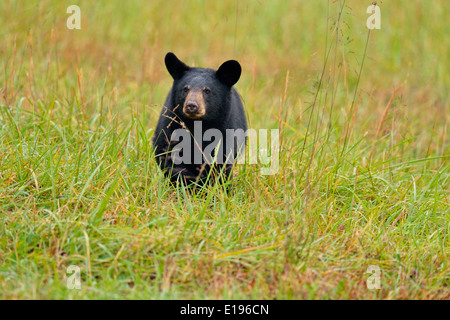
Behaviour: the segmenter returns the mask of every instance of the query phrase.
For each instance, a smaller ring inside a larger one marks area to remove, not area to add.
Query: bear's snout
[[[198,119],[205,115],[206,111],[205,108],[205,104],[203,96],[200,90],[198,91],[191,91],[186,98],[183,108],[183,113],[187,116],[192,119]]]
[[[193,101],[188,101],[186,105],[186,109],[187,113],[197,113],[198,111],[198,106],[197,102]]]

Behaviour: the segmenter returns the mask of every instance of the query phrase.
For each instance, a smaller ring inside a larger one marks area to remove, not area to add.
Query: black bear
[[[241,74],[241,66],[237,61],[233,60],[226,61],[216,70],[206,68],[190,67],[178,59],[173,53],[169,52],[165,57],[165,64],[174,81],[161,112],[155,131],[153,143],[156,159],[163,172],[174,182],[182,180],[185,185],[197,184],[202,186],[205,181],[214,180],[216,176],[224,177],[226,181],[231,174],[233,164],[239,152],[243,152],[245,148],[247,125],[246,115],[239,95],[233,86],[239,79]]]

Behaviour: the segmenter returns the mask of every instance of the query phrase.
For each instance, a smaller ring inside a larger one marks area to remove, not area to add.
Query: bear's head
[[[190,67],[177,58],[175,54],[168,52],[165,58],[165,62],[167,69],[174,80],[172,91],[173,106],[178,107],[177,112],[181,111],[181,115],[189,119],[213,120],[222,118],[227,110],[221,110],[230,104],[230,95],[233,85],[239,80],[241,73],[241,66],[237,61],[233,60],[226,61],[220,66],[218,70],[203,68]]]

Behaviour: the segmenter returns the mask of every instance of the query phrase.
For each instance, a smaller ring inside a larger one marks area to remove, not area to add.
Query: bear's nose
[[[192,101],[188,101],[186,105],[186,111],[189,113],[197,113],[199,108],[199,107],[197,103],[198,102]]]

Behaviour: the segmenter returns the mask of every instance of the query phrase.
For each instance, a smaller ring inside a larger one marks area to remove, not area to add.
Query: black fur
[[[168,95],[162,110],[157,124],[153,141],[157,162],[166,175],[174,182],[182,179],[186,185],[195,182],[203,183],[212,168],[207,163],[197,164],[174,164],[170,151],[176,146],[177,142],[170,142],[172,134],[175,129],[185,128],[194,134],[194,121],[201,121],[202,127],[202,133],[211,128],[217,129],[222,133],[224,141],[220,142],[223,146],[227,145],[226,129],[241,129],[245,132],[248,128],[244,109],[240,98],[233,86],[239,79],[241,74],[241,65],[236,61],[230,60],[222,64],[218,70],[189,67],[177,58],[173,53],[169,52],[164,59],[167,69],[174,80],[173,85]],[[193,120],[183,113],[183,108],[187,93],[186,86],[193,90],[202,90],[205,108],[205,115],[200,120]],[[245,147],[245,142],[238,146],[234,140],[233,156],[236,157],[237,151]],[[229,179],[233,165],[227,164],[224,169],[225,177]],[[227,150],[224,146],[224,159],[227,157]],[[203,148],[211,142],[203,142]],[[192,148],[196,148],[196,144],[192,142]]]

